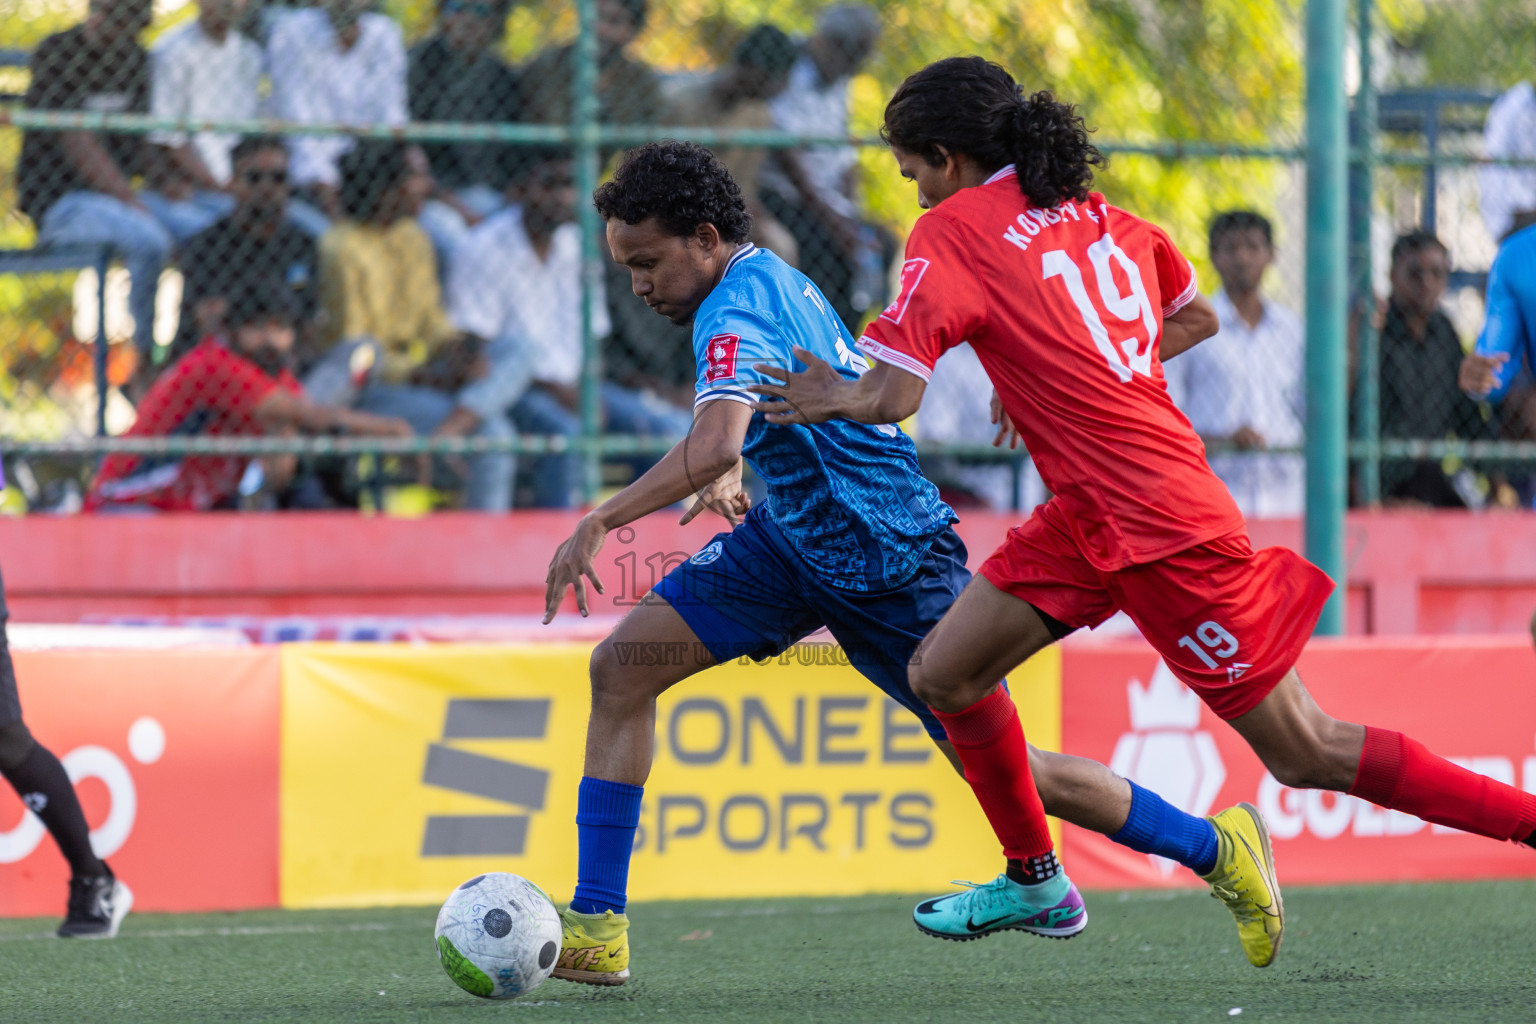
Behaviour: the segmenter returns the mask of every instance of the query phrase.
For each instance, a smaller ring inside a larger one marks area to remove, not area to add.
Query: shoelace
[[[1252,900],[1247,898],[1247,889],[1231,887],[1218,883],[1212,883],[1212,896],[1223,902],[1241,923],[1251,923],[1262,919]],[[1221,882],[1231,882],[1231,876],[1222,879]]]
[[[978,883],[962,880],[952,880],[952,884],[966,887],[970,891],[959,895],[958,899],[963,900],[967,911],[973,913],[977,911],[989,912],[995,907],[1006,909],[1016,909],[1013,902],[1007,895],[1007,875],[1000,875],[990,883]]]

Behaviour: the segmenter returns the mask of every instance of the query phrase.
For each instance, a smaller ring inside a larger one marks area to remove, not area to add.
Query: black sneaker
[[[107,875],[72,879],[69,884],[69,895],[66,919],[58,929],[57,935],[62,938],[111,938],[116,936],[121,922],[132,906],[133,896],[128,887],[113,876],[109,870]]]

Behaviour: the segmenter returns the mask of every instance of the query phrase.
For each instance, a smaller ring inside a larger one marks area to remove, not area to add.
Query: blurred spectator
[[[320,295],[324,316],[320,340],[330,348],[306,376],[306,386],[317,401],[406,419],[421,436],[511,439],[514,434],[509,420],[478,403],[474,384],[487,375],[483,339],[459,334],[444,309],[432,244],[415,219],[432,184],[422,149],[383,140],[362,140],[341,159],[341,200],[345,217],[320,239]],[[510,507],[515,458],[507,452],[472,456],[468,461],[465,503],[472,508],[499,512]]]
[[[1383,439],[1440,441],[1450,438],[1472,439],[1486,436],[1488,431],[1478,404],[1462,393],[1457,382],[1464,351],[1453,325],[1439,307],[1450,274],[1447,249],[1432,233],[1417,230],[1400,236],[1393,245],[1390,272],[1391,290],[1380,328],[1380,434]],[[1438,460],[1382,460],[1382,495],[1389,501],[1444,507],[1464,507],[1468,502]]]
[[[629,124],[653,122],[662,107],[658,77],[649,66],[626,55],[624,51],[644,28],[648,14],[648,0],[596,0],[598,60],[598,84],[599,120],[606,123]],[[571,89],[575,43],[542,51],[521,72],[524,120],[542,123],[570,124],[572,116]]]
[[[219,121],[252,120],[258,116],[258,92],[263,63],[262,49],[237,29],[245,12],[247,0],[202,0],[198,18],[162,36],[151,53],[151,114],[158,119],[181,121]],[[160,132],[149,135],[150,141],[166,148],[171,174],[158,193],[144,197],[179,242],[193,236],[233,209],[234,201],[225,191],[232,175],[231,154],[240,137],[229,133],[200,132],[190,137],[184,133]]]
[[[1207,445],[1216,450],[1208,456],[1211,467],[1227,486],[1244,515],[1250,517],[1285,517],[1302,515],[1305,502],[1304,456],[1297,454],[1270,454],[1265,448],[1300,448],[1304,438],[1303,408],[1305,335],[1300,319],[1285,307],[1265,299],[1260,285],[1274,258],[1271,223],[1257,212],[1239,210],[1222,213],[1213,220],[1209,233],[1211,259],[1220,277],[1221,287],[1211,299],[1221,324],[1219,334],[1163,365],[1170,393]]]
[[[135,321],[135,342],[144,366],[152,349],[156,291],[160,274],[173,246],[172,236],[133,190],[132,176],[149,171],[156,153],[139,135],[82,131],[28,131],[25,136],[17,170],[18,205],[38,227],[38,245],[71,244],[111,245],[122,255],[131,276],[130,310]],[[106,113],[145,113],[148,109],[150,79],[148,57],[136,40],[151,21],[151,0],[92,0],[86,22],[46,38],[33,53],[25,104],[28,108]]]
[[[1501,95],[1489,109],[1484,128],[1484,147],[1486,156],[1493,158],[1536,158],[1536,87],[1527,81],[1516,85]],[[1516,218],[1522,213],[1536,213],[1536,167],[1504,167],[1491,165],[1479,168],[1478,173],[1481,211],[1488,231],[1497,242],[1515,229]]]
[[[494,51],[503,36],[511,0],[439,0],[436,33],[409,51],[408,92],[411,117],[414,121],[499,122],[519,120],[521,112],[515,75]],[[434,195],[424,208],[421,221],[441,253],[448,254],[462,241],[467,228],[503,206],[500,146],[489,143],[432,143],[424,146],[436,185]]]
[[[360,126],[404,124],[408,119],[406,92],[407,62],[400,29],[387,15],[369,12],[373,0],[323,0],[321,7],[291,11],[275,21],[267,48],[274,114],[278,119],[304,123],[328,123]],[[346,136],[292,136],[288,143],[293,159],[291,169],[294,184],[319,210],[307,217],[313,233],[323,232],[326,219],[340,214],[338,161],[355,143]],[[295,209],[303,214],[311,210],[307,202]]]
[[[788,36],[772,25],[764,24],[753,27],[735,48],[730,63],[709,75],[676,79],[665,89],[670,122],[685,125],[703,125],[724,130],[762,130],[774,128],[768,102],[783,91],[799,52]],[[759,197],[761,172],[769,152],[762,147],[735,145],[712,147],[740,187],[753,220],[752,242],[770,249],[793,266],[797,264],[797,247],[793,235],[767,211]]]
[[[888,268],[894,253],[894,240],[882,230],[861,221],[858,202],[857,151],[850,145],[779,151],[763,171],[763,201],[773,216],[792,232],[798,243],[800,268],[815,281],[850,329],[857,333],[864,312],[883,303]],[[802,55],[791,71],[788,86],[769,104],[775,126],[783,131],[816,136],[848,137],[848,94],[850,79],[866,62],[881,32],[878,13],[863,4],[844,4],[823,9]]]
[[[298,316],[301,355],[307,348],[317,306],[317,255],[315,241],[286,220],[289,197],[288,154],[283,140],[276,136],[247,136],[236,145],[230,155],[233,172],[229,189],[236,204],[232,213],[186,243],[178,260],[184,279],[177,354],[187,350],[201,338],[223,331],[230,302],[248,292],[264,292],[280,286],[292,292]]]
[[[410,437],[410,426],[403,421],[317,405],[307,398],[290,370],[296,313],[290,291],[280,287],[246,291],[228,315],[232,328],[227,342],[220,335],[209,335],[158,378],[141,401],[129,437],[224,437],[340,431],[367,436]],[[203,511],[232,507],[251,463],[247,456],[141,456],[118,454],[107,456],[86,501],[87,510],[162,510]],[[263,476],[273,491],[280,490],[292,474],[295,460],[289,456],[267,457]]]
[[[492,341],[492,365],[508,358],[523,371],[512,415],[518,430],[527,434],[578,437],[581,431],[579,384],[583,362],[581,323],[581,236],[573,220],[575,199],[569,155],[544,151],[529,156],[526,151],[509,176],[508,207],[474,229],[456,255],[449,278],[450,309],[459,328]],[[608,433],[681,438],[691,426],[691,412],[669,405],[653,393],[629,390],[611,382],[601,384],[602,407]],[[541,507],[571,507],[579,498],[581,461],[578,454],[540,456],[533,468],[535,504]],[[593,333],[600,338],[609,332],[607,313],[599,295],[591,313]]]

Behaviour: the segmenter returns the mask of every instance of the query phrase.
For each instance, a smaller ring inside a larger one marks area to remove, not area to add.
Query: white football
[[[436,917],[435,940],[440,962],[452,981],[476,996],[495,999],[512,999],[533,990],[550,975],[560,950],[562,934],[559,914],[548,897],[534,884],[516,874],[490,873],[471,878],[452,892]]]

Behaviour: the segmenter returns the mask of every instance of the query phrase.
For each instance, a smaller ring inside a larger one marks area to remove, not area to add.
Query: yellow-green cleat
[[[1245,801],[1208,818],[1218,835],[1218,853],[1215,869],[1203,878],[1211,885],[1211,895],[1225,904],[1236,920],[1243,950],[1250,963],[1257,967],[1269,966],[1278,955],[1284,928],[1283,900],[1276,875],[1269,833],[1258,809]]]
[[[579,913],[566,909],[560,913],[562,924],[562,948],[552,973],[553,977],[584,984],[613,986],[625,984],[629,977],[629,948],[627,933],[629,923],[626,915],[606,911],[600,915]]]

